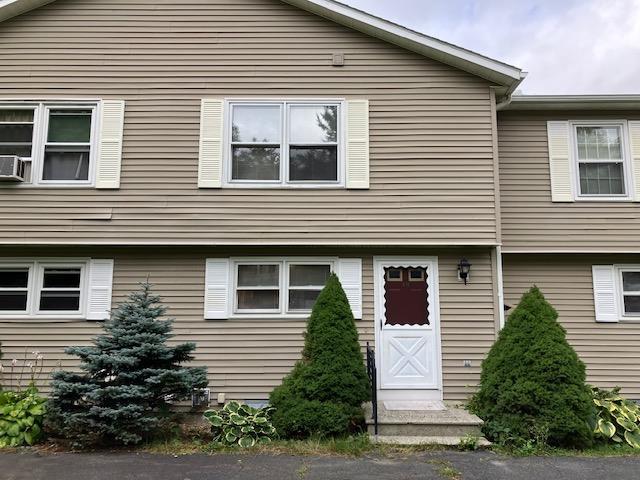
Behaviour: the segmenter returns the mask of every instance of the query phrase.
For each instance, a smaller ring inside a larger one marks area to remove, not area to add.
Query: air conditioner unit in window
[[[22,182],[24,181],[25,167],[25,162],[17,156],[0,155],[0,181],[17,181]]]

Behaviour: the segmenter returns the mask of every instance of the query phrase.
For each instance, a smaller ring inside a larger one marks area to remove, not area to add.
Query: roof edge
[[[0,22],[1,22],[49,3],[53,2],[55,0],[0,0]]]
[[[603,95],[513,95],[510,102],[499,107],[500,111],[551,110],[640,110],[640,94],[607,94]]]
[[[524,79],[526,74],[519,68],[472,51],[418,32],[384,19],[333,0],[281,0],[287,3],[353,29],[457,68],[485,79],[505,88],[504,94],[508,96]]]
[[[462,70],[485,79],[501,87],[501,94],[508,96],[521,83],[525,76],[521,69],[452,44],[434,38],[333,0],[281,0],[284,2],[353,29]],[[11,18],[54,1],[55,0],[0,0],[0,22]]]

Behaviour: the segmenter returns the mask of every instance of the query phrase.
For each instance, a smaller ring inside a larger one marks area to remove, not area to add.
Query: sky
[[[521,68],[529,74],[519,89],[524,94],[609,94],[640,93],[640,0],[340,0],[344,3],[426,34]]]

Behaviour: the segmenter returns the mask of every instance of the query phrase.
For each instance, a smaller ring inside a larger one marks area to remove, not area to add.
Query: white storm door
[[[418,262],[407,262],[379,261],[375,270],[377,276],[376,303],[376,310],[378,334],[378,355],[381,389],[428,389],[439,390],[441,385],[440,356],[440,344],[437,309],[437,274],[435,261],[424,261]]]

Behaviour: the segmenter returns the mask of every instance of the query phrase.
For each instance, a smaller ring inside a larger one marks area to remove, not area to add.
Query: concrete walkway
[[[640,479],[640,457],[581,458],[547,457],[512,458],[502,457],[489,452],[462,453],[445,451],[420,454],[406,457],[384,457],[370,456],[358,458],[231,455],[201,455],[176,457],[145,454],[104,453],[96,454],[36,454],[30,453],[0,454],[0,479],[5,480],[245,480],[387,480],[433,479],[438,480],[515,480],[526,479],[559,480],[608,479],[623,480]]]

